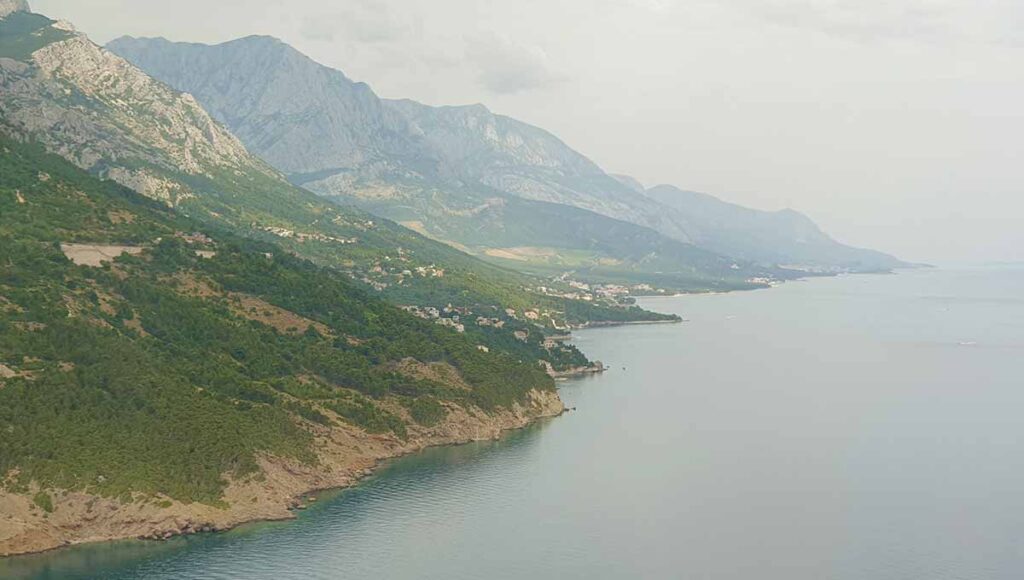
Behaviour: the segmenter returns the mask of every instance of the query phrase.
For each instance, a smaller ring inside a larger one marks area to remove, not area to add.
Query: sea
[[[129,541],[84,546],[0,561],[0,578],[69,580],[290,579],[484,579],[1017,580],[1024,577],[1024,265],[910,269],[889,275],[859,275],[809,279],[759,291],[643,299],[643,307],[683,316],[684,323],[592,329],[576,333],[576,345],[609,367],[603,375],[560,383],[560,393],[572,412],[489,442],[435,449],[392,461],[356,488],[327,493],[294,521],[247,525],[229,532],[155,542]]]

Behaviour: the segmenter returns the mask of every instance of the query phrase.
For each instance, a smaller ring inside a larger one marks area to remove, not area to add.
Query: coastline
[[[607,369],[601,361],[594,361],[591,365],[587,366],[574,367],[564,371],[559,371],[555,370],[547,363],[547,374],[557,381],[604,373]]]
[[[260,464],[265,476],[229,482],[223,497],[230,507],[220,508],[203,504],[172,502],[169,507],[158,506],[156,499],[124,504],[115,499],[57,490],[46,490],[59,499],[52,513],[43,513],[33,505],[31,494],[12,494],[0,490],[0,559],[50,551],[77,545],[134,539],[165,540],[176,536],[226,531],[244,524],[295,519],[294,509],[301,509],[309,494],[352,487],[370,475],[385,461],[434,447],[497,439],[503,432],[523,428],[541,419],[559,416],[567,411],[556,391],[531,391],[529,405],[515,405],[489,415],[478,409],[449,405],[449,415],[441,424],[428,428],[410,425],[409,437],[403,441],[393,435],[373,435],[346,424],[334,427],[313,426],[320,465],[313,466],[273,457],[261,457]],[[590,365],[561,371],[548,367],[548,374],[557,381],[603,373],[608,370],[599,360]],[[594,322],[572,327],[576,330],[630,326],[680,324],[686,320],[673,320]],[[656,298],[733,293],[684,293]],[[401,415],[406,413],[398,404],[391,411]]]
[[[599,328],[605,328],[627,326],[650,325],[680,324],[685,321],[680,319],[673,320],[662,320],[640,321],[603,321],[590,322],[584,325],[574,327],[574,330],[579,330]]]
[[[247,523],[293,519],[310,494],[322,491],[352,487],[373,473],[384,461],[439,446],[454,445],[499,438],[503,432],[523,428],[541,419],[560,416],[566,410],[557,391],[530,391],[530,402],[488,414],[478,409],[449,406],[449,415],[442,423],[429,428],[412,426],[405,441],[393,435],[373,435],[348,425],[313,428],[319,464],[309,465],[273,457],[261,457],[262,474],[237,481],[230,481],[223,496],[229,507],[221,508],[204,504],[149,500],[123,504],[119,500],[75,492],[55,493],[59,498],[50,514],[34,507],[30,495],[0,493],[0,558],[44,552],[77,545],[131,539],[161,540],[181,535],[225,531]]]
[[[222,532],[250,523],[295,519],[295,509],[303,509],[313,493],[353,487],[374,473],[382,462],[433,447],[455,445],[499,438],[503,432],[523,428],[541,419],[559,416],[567,411],[556,391],[531,391],[529,403],[488,414],[479,409],[448,405],[449,416],[437,426],[426,428],[409,421],[409,437],[403,441],[393,434],[374,435],[340,421],[336,427],[313,426],[318,465],[307,465],[277,457],[263,457],[259,460],[261,471],[255,476],[228,482],[223,498],[228,507],[174,501],[166,497],[149,497],[127,502],[80,492],[33,488],[26,495],[0,491],[0,559],[53,551],[78,545],[137,539],[159,541],[183,535]],[[556,382],[603,373],[608,369],[598,360],[589,365],[558,371],[548,366],[548,373]],[[596,322],[576,327],[581,329],[660,324],[679,324],[681,320]],[[53,512],[44,512],[33,503],[32,495],[43,490],[55,498]],[[399,404],[388,410],[400,415],[408,414]]]

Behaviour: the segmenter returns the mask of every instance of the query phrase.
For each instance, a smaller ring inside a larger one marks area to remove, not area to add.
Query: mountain
[[[102,181],[37,146],[0,138],[0,326],[0,474],[0,556],[104,538],[159,537],[226,527],[246,520],[285,517],[289,500],[310,489],[347,485],[381,459],[436,444],[490,437],[562,409],[552,380],[527,352],[502,348],[504,337],[477,323],[478,315],[463,311],[464,332],[415,317],[375,297],[335,270],[315,266],[274,244],[250,240],[203,225],[111,181]]]
[[[167,84],[194,95],[217,120],[226,124],[251,150],[285,173],[292,182],[342,203],[352,203],[484,257],[516,256],[501,263],[521,269],[558,273],[569,271],[591,279],[649,281],[684,290],[750,288],[749,278],[784,277],[786,273],[747,265],[688,245],[684,233],[667,221],[660,208],[635,204],[637,196],[549,133],[509,118],[495,115],[482,106],[432,108],[409,101],[380,100],[365,84],[353,82],[340,72],[320,65],[275,38],[250,37],[214,46],[125,37],[112,42],[107,47]],[[615,237],[607,226],[614,221],[611,229],[628,231],[630,238]],[[653,244],[639,249],[630,240],[654,240]],[[535,233],[544,227],[544,244],[539,246]],[[649,228],[654,223],[675,237]]]
[[[760,263],[779,263],[799,268],[809,268],[820,271],[861,271],[886,270],[908,265],[884,253],[845,246],[829,237],[807,216],[789,209],[775,212],[760,211],[725,202],[711,195],[683,190],[669,185],[661,185],[642,192],[649,198],[675,210],[679,220],[686,225],[695,243],[700,246],[717,252]]]
[[[611,177],[627,188],[635,193],[644,193],[646,189],[640,181],[631,176],[619,174],[610,174]]]
[[[111,42],[109,48],[170,85],[193,94],[217,118],[233,129],[250,149],[303,186],[328,197],[355,203],[408,224],[434,237],[461,245],[479,254],[538,253],[573,256],[584,236],[571,233],[550,247],[538,248],[513,220],[527,213],[541,222],[557,223],[568,210],[550,213],[553,204],[583,210],[567,223],[586,223],[592,232],[608,222],[594,219],[594,214],[643,227],[676,241],[735,258],[730,262],[754,261],[764,268],[787,263],[805,269],[830,271],[887,269],[902,263],[881,253],[847,248],[823,235],[801,237],[788,222],[779,234],[766,237],[761,224],[774,218],[747,219],[754,210],[732,212],[737,221],[717,221],[729,234],[711,235],[711,226],[700,222],[704,206],[692,208],[680,199],[648,194],[636,180],[606,174],[600,167],[545,130],[491,112],[483,106],[433,107],[407,100],[380,100],[365,84],[352,81],[341,72],[320,65],[277,39],[253,36],[213,46],[126,37]],[[487,211],[486,226],[473,227],[450,218]],[[693,265],[676,256],[662,256],[681,272]],[[479,243],[483,233],[494,234],[504,245]],[[595,260],[620,261],[622,256],[596,255]],[[630,263],[626,270],[651,271],[642,264]],[[747,277],[787,274],[745,271]],[[705,278],[723,278],[722,272],[705,272]],[[762,245],[768,238],[779,243],[778,247]],[[541,203],[516,206],[518,200]],[[517,206],[506,216],[503,208]],[[615,242],[605,237],[598,245]]]
[[[158,69],[163,74],[155,76],[171,86],[201,97],[204,107],[233,131],[259,156],[288,175],[310,175],[329,171],[337,173],[362,168],[396,177],[405,172],[433,174],[437,162],[425,157],[428,151],[412,138],[410,126],[403,116],[391,110],[365,84],[352,82],[340,72],[314,65],[309,59],[270,37],[250,37],[218,46],[217,59],[208,58],[208,47],[196,44],[173,44],[157,38],[150,45],[124,37],[109,44],[109,50],[123,56],[141,51],[142,57],[128,59],[138,66],[143,62],[151,66],[141,67],[151,74]],[[406,168],[406,163],[419,166]]]
[[[604,215],[632,211],[625,199],[614,201],[615,194],[628,193],[592,163],[545,131],[492,113],[482,106],[432,108],[407,100],[388,101],[378,98],[366,84],[352,81],[341,72],[321,65],[282,42],[270,37],[252,36],[214,46],[125,37],[113,41],[106,47],[167,84],[196,96],[208,111],[230,128],[257,154],[296,182],[322,193],[348,193],[353,187],[401,188],[403,184],[486,185],[536,201],[563,202],[567,196],[575,196],[581,207],[593,202],[594,196],[576,191],[600,186],[609,189],[609,202],[598,205]]]
[[[601,215],[648,227],[684,242],[689,242],[685,232],[659,214],[655,207],[636,204],[634,195],[590,160],[572,149],[549,132],[505,116],[494,114],[482,105],[455,107],[431,107],[408,100],[389,101],[392,108],[402,112],[411,122],[413,127],[464,183],[478,183],[526,199],[566,205],[592,211]]]
[[[558,295],[567,292],[538,293],[541,281],[485,262],[356,208],[338,206],[287,182],[281,174],[251,153],[192,97],[157,81],[123,59],[95,45],[67,24],[19,9],[0,20],[0,133],[25,141],[35,141],[96,176],[113,180],[196,219],[256,239],[271,241],[317,263],[340,270],[395,303],[414,306],[512,309],[518,313],[540,311],[542,321],[554,325],[588,322],[567,316],[566,312],[587,312],[597,320],[658,319],[637,309],[623,310],[604,300],[594,300],[583,308]]]

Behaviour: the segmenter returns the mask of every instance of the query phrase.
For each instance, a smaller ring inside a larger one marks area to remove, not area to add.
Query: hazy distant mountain
[[[379,99],[367,85],[351,81],[341,72],[321,66],[278,40],[268,37],[252,36],[212,47],[199,44],[172,43],[163,39],[118,39],[109,44],[108,48],[175,88],[194,94],[209,112],[233,130],[252,151],[289,176],[318,175],[322,178],[353,172],[368,175],[380,174],[396,177],[405,173],[404,165],[411,162],[415,167],[408,172],[426,176],[434,175],[437,162],[430,159],[429,149],[421,145],[406,119]]]
[[[339,71],[322,66],[275,38],[249,37],[213,46],[126,37],[111,42],[107,47],[171,86],[195,95],[214,116],[229,126],[248,148],[305,187],[324,194],[393,195],[404,186],[488,187],[529,199],[571,205],[658,229],[685,242],[687,236],[653,210],[635,204],[629,191],[587,159],[544,130],[492,113],[481,105],[458,107],[429,107],[409,100],[380,100],[367,85],[350,80]]]
[[[614,179],[624,186],[636,193],[645,193],[645,188],[641,182],[633,177],[627,175],[615,174],[610,174]]]
[[[438,157],[444,159],[451,172],[467,183],[479,183],[527,199],[573,206],[617,219],[648,227],[681,241],[690,241],[688,234],[669,219],[652,204],[638,204],[632,192],[606,173],[589,159],[572,149],[549,132],[511,118],[494,114],[482,105],[455,107],[431,107],[408,100],[391,101],[392,106],[405,114]]]
[[[407,101],[381,101],[365,86],[316,63],[281,42],[267,37],[251,37],[214,46],[125,38],[112,42],[108,47],[175,88],[192,93],[214,117],[228,125],[249,147],[296,182],[320,194],[344,202],[351,202],[431,236],[491,257],[517,255],[509,264],[525,269],[585,271],[592,275],[614,269],[616,275],[652,277],[673,288],[738,287],[748,278],[785,274],[762,268],[753,268],[638,225],[600,214],[625,214],[634,195],[545,131],[493,114],[481,106],[432,108]],[[584,202],[556,205],[575,194],[558,181],[565,175],[580,176],[618,188],[622,200],[598,213],[581,208]],[[543,223],[545,236],[534,235]]]
[[[731,256],[770,265],[785,263],[824,269],[882,269],[899,262],[876,252],[861,253],[833,242],[824,235],[795,237],[786,235],[800,229],[788,224],[775,236],[766,237],[762,224],[773,219],[745,219],[743,211],[717,216],[722,233],[712,234],[708,225],[700,222],[708,212],[658,195],[647,195],[634,179],[606,174],[600,167],[545,130],[491,112],[483,106],[432,107],[408,100],[380,100],[365,84],[353,82],[340,72],[320,65],[280,41],[265,37],[251,37],[213,46],[170,42],[163,39],[118,38],[108,48],[176,88],[193,94],[217,118],[229,126],[249,148],[298,183],[322,195],[349,200],[416,227],[436,237],[465,245],[479,231],[467,231],[446,217],[489,209],[492,218],[486,227],[509,244],[531,245],[530,238],[510,239],[509,233],[521,229],[499,218],[494,208],[507,208],[514,198],[572,207],[648,228],[682,243],[693,243],[718,253],[729,247]],[[543,204],[532,206],[543,222],[555,220]],[[768,238],[779,241],[778,248],[763,245]],[[794,251],[808,244],[819,245],[812,251]],[[587,221],[585,214],[576,214],[573,222]],[[585,229],[592,231],[599,220],[593,219]],[[734,222],[721,221],[731,215],[739,219]]]
[[[880,252],[849,247],[834,240],[826,234],[807,216],[790,209],[773,212],[755,210],[723,201],[710,195],[684,190],[668,185],[661,185],[644,191],[646,196],[675,210],[679,219],[684,221],[696,244],[714,251],[757,262],[767,262],[822,269],[839,268],[853,270],[867,270],[888,269],[906,265],[897,259]]]

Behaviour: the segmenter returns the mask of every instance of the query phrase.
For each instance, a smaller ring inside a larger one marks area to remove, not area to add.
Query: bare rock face
[[[195,44],[173,43],[160,39],[121,38],[109,44],[108,48],[174,88],[193,94],[215,118],[226,125],[256,153],[285,173],[295,175],[331,172],[430,172],[430,167],[405,167],[398,159],[424,158],[430,154],[410,134],[409,122],[391,110],[365,84],[353,82],[340,72],[324,68],[282,42],[270,37],[252,36],[213,47]]]
[[[0,18],[4,18],[10,14],[16,12],[30,12],[30,8],[26,0],[0,0]]]
[[[54,79],[72,86],[105,107],[108,112],[124,120],[134,136],[154,146],[167,155],[174,168],[193,175],[203,172],[204,166],[237,165],[247,162],[248,153],[234,137],[215,123],[190,95],[175,93],[116,56],[100,48],[80,34],[69,40],[52,44],[36,52],[33,57],[43,78]]]
[[[20,61],[0,57],[0,122],[10,133],[35,140],[86,170],[117,181],[148,196],[173,205],[194,195],[172,176],[186,175],[211,177],[223,173],[256,173],[274,177],[277,173],[250,154],[233,135],[212,119],[191,95],[180,93],[146,75],[128,62],[92,43],[86,36],[59,22],[48,25],[56,40],[39,48]],[[17,0],[0,0],[5,8],[25,5]],[[51,32],[45,29],[32,33],[38,36]]]

